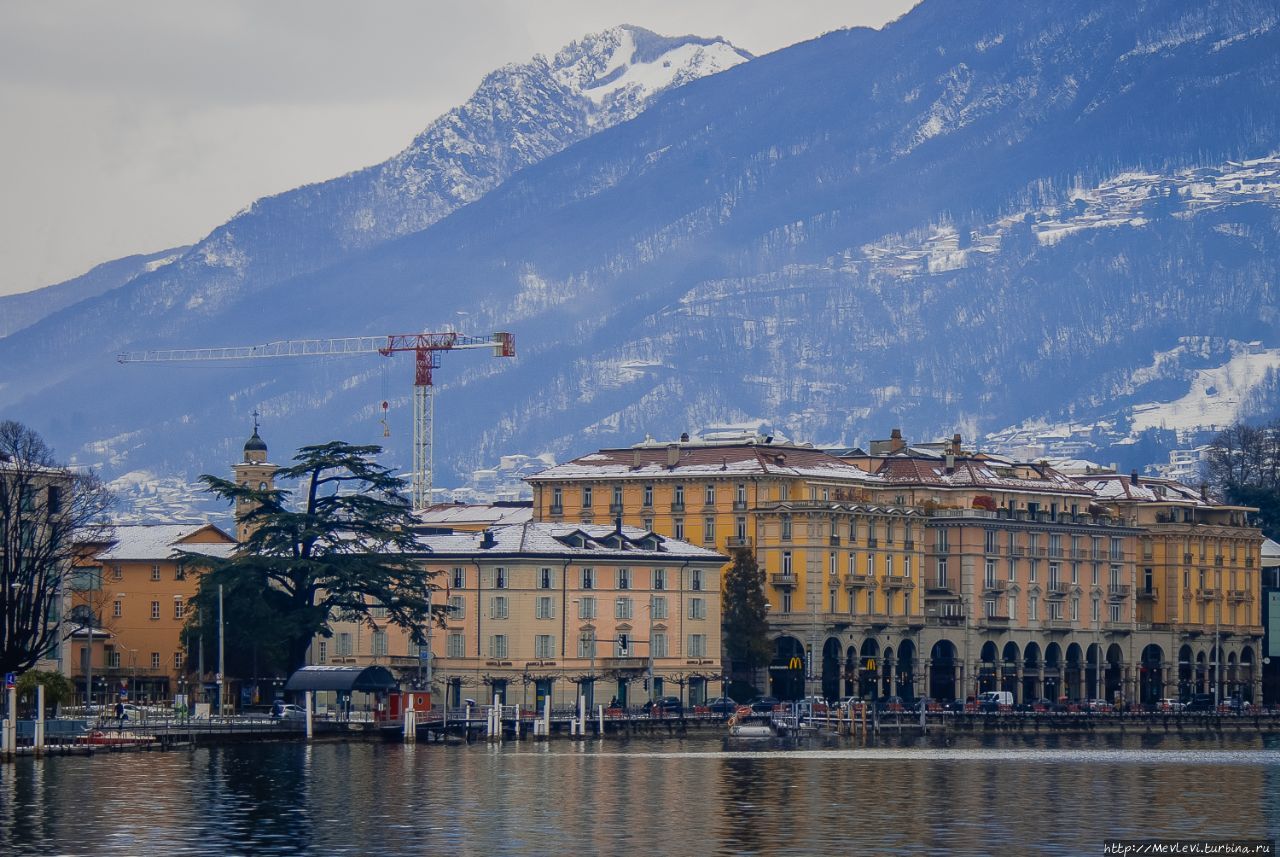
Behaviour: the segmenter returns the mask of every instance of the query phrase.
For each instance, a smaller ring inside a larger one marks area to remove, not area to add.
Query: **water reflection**
[[[0,845],[5,853],[135,854],[162,848],[165,853],[252,852],[259,855],[302,853],[470,854],[615,853],[693,854],[994,852],[1099,853],[1102,837],[1276,837],[1280,814],[1280,739],[1251,737],[1107,736],[978,736],[950,744],[905,739],[866,749],[840,739],[818,739],[798,750],[734,745],[717,738],[459,746],[374,744],[254,745],[180,752],[27,760],[0,768]]]

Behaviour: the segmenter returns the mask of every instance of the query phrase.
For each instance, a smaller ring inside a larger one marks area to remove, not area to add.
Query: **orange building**
[[[95,702],[104,703],[116,699],[123,690],[130,699],[153,700],[169,699],[183,688],[187,674],[182,637],[188,603],[197,591],[198,575],[188,572],[175,553],[180,550],[220,557],[229,557],[238,545],[232,537],[212,524],[116,526],[113,541],[97,551],[73,574],[70,617],[73,625],[71,677],[83,697],[91,661]]]

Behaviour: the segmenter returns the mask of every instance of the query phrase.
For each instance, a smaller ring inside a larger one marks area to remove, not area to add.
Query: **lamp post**
[[[654,619],[653,615],[654,595],[651,593],[649,597],[649,602],[647,606],[649,619],[648,636],[648,662],[647,667],[649,691],[649,700],[651,704],[656,696],[655,692],[654,671],[653,634],[653,625]]]

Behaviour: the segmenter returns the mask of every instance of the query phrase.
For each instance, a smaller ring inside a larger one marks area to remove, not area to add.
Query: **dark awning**
[[[399,685],[391,672],[383,666],[310,666],[299,669],[290,677],[284,689],[288,691],[336,691],[345,692],[358,691],[370,693],[394,690]]]

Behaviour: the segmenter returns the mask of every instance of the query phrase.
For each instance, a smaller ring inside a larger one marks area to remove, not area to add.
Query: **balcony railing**
[[[1015,557],[1022,557],[1026,555],[1027,549],[1023,546],[1015,546],[1010,550],[1010,554]]]
[[[960,613],[930,614],[926,614],[926,624],[933,626],[956,626],[963,625],[965,620],[965,614],[961,612]]]
[[[841,542],[841,537],[837,534],[831,534],[828,540],[830,546],[840,546]]]
[[[683,501],[673,501],[670,505],[670,511],[673,512],[681,512],[681,513],[685,511],[685,505]]]
[[[1054,599],[1060,599],[1066,596],[1068,588],[1067,584],[1060,582],[1050,582],[1045,589],[1045,594],[1047,598]]]
[[[1069,631],[1073,629],[1073,624],[1071,620],[1063,618],[1050,618],[1043,621],[1043,629],[1047,631]]]
[[[869,574],[855,572],[846,574],[844,578],[846,589],[852,589],[874,585],[875,580],[873,576]]]
[[[1010,623],[1010,617],[1001,615],[987,615],[980,618],[979,622],[982,627],[991,628],[1007,628]]]
[[[1237,602],[1244,602],[1250,600],[1251,594],[1249,590],[1243,589],[1233,589],[1228,592],[1229,600]]]
[[[1126,634],[1132,632],[1132,626],[1130,622],[1126,621],[1104,621],[1101,626],[1105,632],[1112,633],[1122,633]]]
[[[1137,593],[1138,600],[1143,601],[1155,601],[1158,597],[1158,589],[1154,587],[1141,589]]]
[[[984,591],[991,593],[1002,593],[1008,590],[1008,580],[994,579],[987,579],[984,583]]]
[[[793,587],[797,585],[797,579],[794,573],[773,573],[771,576],[771,582],[774,586],[785,587]]]
[[[875,537],[869,537],[867,540],[867,546],[870,548],[876,548],[878,545],[878,539]]]
[[[879,613],[865,614],[860,618],[868,624],[873,626],[882,627],[890,624],[890,618],[887,614]]]
[[[931,581],[927,581],[925,585],[926,594],[931,595],[954,596],[959,594],[954,584],[948,581],[935,579]]]
[[[1216,599],[1218,592],[1216,588],[1210,587],[1206,587],[1199,590],[1198,597],[1202,600],[1208,601]]]
[[[881,585],[886,589],[899,589],[911,585],[911,579],[887,574],[881,577]]]
[[[734,500],[732,507],[733,511],[745,511],[747,508],[747,502],[744,500]]]
[[[727,539],[726,543],[727,547],[732,548],[751,547],[753,543],[752,537],[746,536],[732,536]]]
[[[549,514],[553,516],[559,516],[564,514],[564,509],[563,505],[556,504],[552,504],[549,508]]]
[[[609,510],[610,514],[615,515],[622,514],[624,510],[623,504],[619,503],[610,503]]]
[[[1127,584],[1110,584],[1108,588],[1108,594],[1110,599],[1115,600],[1121,600],[1127,598],[1131,593],[1131,586]]]

